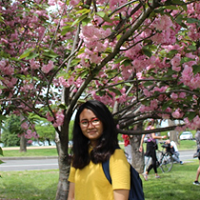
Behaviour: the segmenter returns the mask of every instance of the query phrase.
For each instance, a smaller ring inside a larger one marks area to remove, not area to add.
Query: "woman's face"
[[[103,125],[102,123],[91,110],[85,108],[81,113],[80,116],[80,127],[84,136],[85,136],[90,140],[92,145],[96,145],[98,140],[102,134],[103,132]]]

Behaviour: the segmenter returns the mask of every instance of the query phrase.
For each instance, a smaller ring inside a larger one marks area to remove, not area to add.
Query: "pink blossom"
[[[67,88],[67,87],[71,87],[70,86],[67,82],[63,77],[62,75],[60,78],[59,76],[59,83],[63,86]]]
[[[158,107],[158,103],[156,99],[155,99],[151,101],[150,102],[150,106],[152,109],[156,109]]]
[[[71,6],[75,6],[81,1],[79,0],[70,0],[70,4]]]
[[[29,128],[27,127],[29,127],[27,122],[23,122],[21,125],[22,128],[26,130]]]
[[[177,118],[181,118],[183,115],[183,113],[181,113],[180,109],[176,109],[172,114],[173,117],[179,119]]]
[[[30,67],[33,69],[39,69],[40,65],[39,61],[35,61],[32,59],[28,62],[30,62]]]
[[[180,53],[179,55],[178,53],[176,56],[171,59],[171,63],[173,67],[176,67],[180,65],[181,57]]]
[[[172,99],[177,100],[178,99],[178,95],[176,93],[172,93],[170,96]]]
[[[50,60],[48,64],[47,65],[43,65],[42,67],[42,71],[45,73],[48,73],[54,68],[53,61]]]
[[[54,127],[57,127],[62,125],[64,121],[64,116],[63,111],[58,111],[56,114],[56,120],[53,124]]]
[[[150,97],[151,96],[151,92],[149,90],[145,89],[143,91],[145,96]]]
[[[186,97],[186,93],[184,92],[180,92],[179,94],[179,98],[185,98]]]
[[[51,116],[49,112],[47,112],[46,116],[48,121],[52,122],[54,119],[55,118]]]

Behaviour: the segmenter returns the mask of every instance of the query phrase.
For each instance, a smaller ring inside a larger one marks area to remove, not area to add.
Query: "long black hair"
[[[116,125],[113,118],[111,113],[107,107],[101,102],[96,100],[90,100],[80,106],[76,114],[75,119],[73,131],[73,144],[72,151],[73,155],[72,164],[73,167],[81,169],[85,167],[85,166],[89,164],[90,160],[94,163],[100,163],[105,161],[109,159],[109,157],[113,154],[118,143],[117,136]],[[87,109],[91,110],[102,123],[103,125],[103,132],[101,136],[98,140],[98,142],[97,146],[93,148],[91,152],[89,152],[89,146],[90,142],[88,138],[84,136],[82,132],[79,124],[80,120],[80,115],[84,109]]]

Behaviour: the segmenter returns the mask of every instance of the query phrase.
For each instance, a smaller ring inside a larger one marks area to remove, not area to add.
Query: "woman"
[[[196,133],[195,136],[196,141],[197,145],[197,152],[200,152],[200,128],[198,128]],[[196,177],[194,182],[192,183],[195,185],[200,185],[200,182],[198,181],[200,173],[200,153],[198,156],[199,162],[199,166],[196,173]]]
[[[106,106],[101,102],[94,100],[90,100],[80,106],[77,112],[75,119],[73,133],[73,145],[72,149],[73,153],[72,164],[70,171],[69,179],[70,184],[69,191],[68,200],[73,200],[71,199],[80,200],[128,200],[130,185],[130,166],[126,159],[124,152],[120,149],[116,149],[118,144],[116,127],[112,115]],[[105,175],[102,168],[102,163],[109,159],[110,166],[110,173],[112,180],[112,184],[110,184]]]
[[[157,172],[157,165],[156,148],[156,139],[163,139],[167,137],[165,136],[156,136],[155,132],[150,134],[147,134],[147,150],[145,154],[145,156],[148,156],[152,158],[152,163],[151,163],[146,171],[143,175],[145,180],[148,180],[148,175],[151,169],[153,168],[155,173],[155,178],[160,178],[160,177]],[[153,122],[154,121],[150,121],[148,124],[147,129],[148,130],[154,129]],[[145,135],[143,135],[141,141],[140,148],[139,146],[139,151],[142,152],[143,150],[143,143]]]

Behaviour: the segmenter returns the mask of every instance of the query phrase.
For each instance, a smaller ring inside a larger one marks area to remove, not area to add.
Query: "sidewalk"
[[[27,150],[30,149],[49,149],[56,148],[56,146],[29,146],[28,145]],[[3,151],[8,150],[20,150],[20,147],[2,147],[2,149]]]

